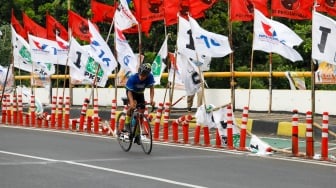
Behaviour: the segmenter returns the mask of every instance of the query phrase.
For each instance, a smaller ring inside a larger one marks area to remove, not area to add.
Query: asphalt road
[[[123,152],[114,138],[94,135],[79,134],[70,132],[57,132],[50,130],[41,130],[34,128],[19,128],[0,125],[0,188],[7,188],[78,188],[106,188],[123,188],[128,187],[145,188],[199,187],[262,188],[278,187],[313,188],[319,187],[330,188],[336,188],[336,164],[329,162],[277,156],[256,156],[250,153],[223,149],[219,150],[212,148],[199,148],[155,142],[151,156],[143,153],[140,146],[135,145],[130,152]]]

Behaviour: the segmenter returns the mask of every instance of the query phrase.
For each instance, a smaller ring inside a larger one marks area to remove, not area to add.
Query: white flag
[[[194,40],[195,47],[197,54],[205,54],[206,56],[215,57],[223,57],[231,53],[232,53],[229,42],[227,37],[223,35],[221,35],[207,31],[200,27],[196,20],[189,16],[189,20],[191,28],[193,40]]]
[[[90,44],[91,48],[90,51],[91,55],[95,61],[99,63],[105,74],[111,74],[112,71],[116,68],[117,64],[117,63],[113,54],[111,50],[108,45],[97,30],[95,26],[92,24],[90,20],[88,20],[89,29],[91,34],[91,40]]]
[[[118,61],[122,68],[123,68],[127,71],[131,71],[133,74],[137,72],[137,67],[139,60],[135,55],[124,35],[121,30],[117,27],[119,26],[115,26],[115,32],[116,48]]]
[[[155,83],[155,85],[159,85],[160,83],[161,77],[163,72],[166,67],[166,64],[163,62],[167,59],[168,51],[168,45],[167,43],[168,39],[168,35],[167,35],[155,59],[152,64],[152,72],[154,77]]]
[[[191,31],[191,27],[189,21],[180,16],[179,17],[179,21],[177,41],[177,48],[178,52],[184,55],[189,61],[193,62],[193,64],[201,68],[202,72],[203,70],[205,71],[209,70],[210,65],[211,57],[201,52],[196,54],[195,44],[192,35]]]
[[[11,26],[12,32],[12,41],[13,49],[14,67],[28,72],[32,72],[36,73],[40,75],[51,75],[55,73],[55,67],[54,65],[50,63],[40,62],[33,62],[31,56],[31,51],[30,46],[26,40],[16,33],[14,28],[12,27]]]
[[[58,60],[58,64],[62,65],[66,65],[67,60],[69,51],[69,42],[68,42],[64,40],[60,37],[57,34],[56,36],[56,41],[58,45],[59,48],[57,52]]]
[[[55,64],[59,63],[58,62],[57,53],[58,45],[56,41],[54,41],[39,37],[28,34],[29,43],[31,51],[31,55],[32,61],[37,62],[45,62]]]
[[[182,54],[178,53],[177,56],[176,60],[177,66],[180,72],[180,75],[186,91],[186,95],[194,95],[199,89],[201,85],[202,79],[198,69],[193,63],[189,61],[187,57]]]
[[[315,59],[322,61],[326,61],[327,62],[335,65],[336,63],[336,45],[335,41],[336,37],[336,21],[329,17],[323,15],[314,11],[313,13],[312,24],[312,58]]]
[[[128,4],[126,0],[120,0],[120,3],[116,11],[115,12],[114,19],[115,25],[119,27],[122,31],[123,30],[133,27],[133,26],[138,24],[137,20],[136,19],[130,10]]]
[[[100,69],[97,73],[98,64],[88,53],[91,47],[89,46],[82,46],[78,43],[76,39],[72,37],[70,42],[69,59],[70,75],[72,79],[72,83],[75,84],[80,84],[82,85],[87,84],[91,84],[95,81],[97,86],[101,87],[105,87],[108,77],[109,76],[104,74],[104,70]]]
[[[258,50],[266,52],[273,52],[278,54],[292,61],[293,62],[298,61],[302,61],[303,59],[302,57],[293,47],[301,44],[302,40],[297,34],[285,25],[281,23],[267,18],[261,12],[254,8],[254,31],[253,46],[253,50]]]

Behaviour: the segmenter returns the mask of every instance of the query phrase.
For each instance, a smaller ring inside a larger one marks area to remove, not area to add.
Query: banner
[[[335,64],[331,64],[325,61],[320,61],[319,64],[317,71],[315,73],[315,84],[336,84],[336,66]]]
[[[286,71],[285,74],[289,82],[291,90],[295,90],[297,89],[302,90],[306,90],[305,81],[304,77],[300,76],[299,76],[294,72],[292,72]]]

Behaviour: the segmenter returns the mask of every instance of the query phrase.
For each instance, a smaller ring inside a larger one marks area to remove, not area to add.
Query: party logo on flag
[[[99,66],[100,65],[96,62],[95,62],[93,58],[89,57],[86,65],[85,77],[87,77],[91,80],[94,80],[96,73],[97,70]],[[104,73],[105,72],[101,69],[100,68],[97,74],[97,82],[100,82],[102,77],[103,77]]]

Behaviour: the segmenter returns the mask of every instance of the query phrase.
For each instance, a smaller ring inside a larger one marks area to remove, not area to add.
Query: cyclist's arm
[[[153,107],[155,105],[154,98],[154,85],[153,85],[151,86],[150,87],[150,103]]]

